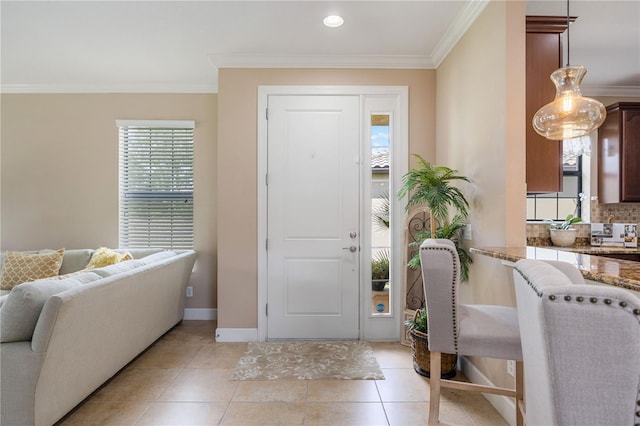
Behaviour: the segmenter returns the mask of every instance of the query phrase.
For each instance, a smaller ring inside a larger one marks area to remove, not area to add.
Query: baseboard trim
[[[257,328],[216,328],[216,342],[253,342],[257,341],[258,335]]]
[[[515,410],[515,402],[513,398],[500,395],[486,394],[482,394],[510,425],[516,425]],[[473,364],[465,357],[459,357],[462,371],[471,382],[489,386],[496,386]]]
[[[184,315],[183,320],[217,320],[217,309],[205,308],[184,308]]]

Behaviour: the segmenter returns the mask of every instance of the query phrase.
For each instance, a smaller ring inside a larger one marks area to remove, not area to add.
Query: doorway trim
[[[364,136],[364,123],[362,118],[365,111],[365,102],[366,98],[392,97],[396,99],[397,117],[394,132],[395,143],[392,148],[392,184],[391,193],[397,193],[402,179],[408,168],[408,86],[258,86],[257,115],[257,223],[258,297],[257,316],[258,322],[257,339],[264,342],[267,338],[267,315],[266,311],[268,274],[267,269],[267,190],[266,181],[268,169],[267,158],[267,115],[268,96],[273,95],[354,95],[360,96],[360,118],[361,140]],[[393,314],[386,319],[392,321],[395,333],[383,340],[399,341],[403,315],[401,303],[405,271],[404,264],[404,232],[405,214],[403,201],[399,201],[393,204],[392,219],[392,236],[393,282],[398,283],[393,289]],[[370,316],[366,309],[368,305],[363,303],[361,297],[359,317],[360,324],[359,339],[365,339],[365,329]],[[360,280],[361,293],[363,288],[363,276]]]

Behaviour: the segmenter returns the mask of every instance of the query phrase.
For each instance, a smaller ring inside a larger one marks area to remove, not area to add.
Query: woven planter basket
[[[411,350],[413,358],[413,366],[415,371],[419,374],[426,377],[430,377],[430,352],[428,348],[428,335],[417,330],[410,330],[411,340]],[[457,355],[453,354],[449,354],[441,353],[441,378],[446,379],[452,378],[456,375]]]

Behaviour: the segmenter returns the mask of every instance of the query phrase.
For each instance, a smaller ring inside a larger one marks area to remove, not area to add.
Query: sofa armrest
[[[31,342],[31,350],[37,353],[46,353],[60,307],[62,303],[61,299],[58,295],[49,296],[43,307],[34,330]]]
[[[0,343],[0,376],[2,377],[0,393],[0,422],[3,426],[20,425],[34,424],[34,411],[35,391],[45,354],[31,351],[31,342],[25,342]]]

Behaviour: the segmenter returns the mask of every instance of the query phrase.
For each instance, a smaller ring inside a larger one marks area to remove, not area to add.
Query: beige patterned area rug
[[[249,343],[247,350],[242,356],[229,380],[276,380],[307,379],[382,380],[384,377],[371,348],[367,342],[355,341],[281,341],[277,342],[267,342]]]

